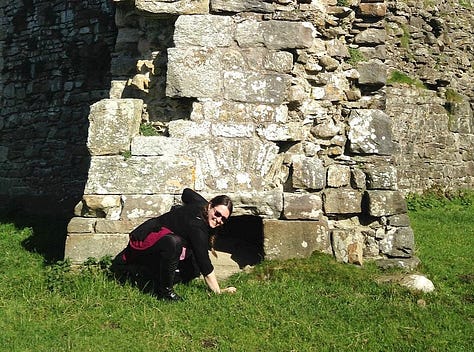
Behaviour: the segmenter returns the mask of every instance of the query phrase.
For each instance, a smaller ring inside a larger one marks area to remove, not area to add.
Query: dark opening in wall
[[[217,237],[215,245],[216,250],[232,254],[231,258],[238,264],[240,268],[244,268],[247,264],[251,266],[257,264],[262,261],[264,257],[263,240],[263,222],[261,218],[257,216],[243,215],[245,216],[232,216],[227,223],[223,231]]]

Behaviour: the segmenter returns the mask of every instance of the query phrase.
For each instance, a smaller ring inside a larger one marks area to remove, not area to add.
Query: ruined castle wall
[[[405,193],[412,192],[420,193],[432,188],[448,191],[474,188],[474,12],[474,1],[438,1],[434,2],[418,1],[388,1],[387,32],[389,39],[387,43],[387,64],[390,68],[388,74],[390,78],[395,72],[406,76],[414,82],[394,80],[387,89],[387,113],[393,118],[393,136],[397,146],[394,156],[399,178],[399,189]]]
[[[113,79],[110,97],[91,106],[88,146],[91,156],[91,164],[82,202],[76,207],[76,217],[70,221],[66,256],[77,261],[121,249],[126,244],[128,231],[146,218],[158,215],[177,203],[183,187],[192,187],[208,197],[220,193],[227,193],[235,202],[235,217],[252,216],[263,219],[265,257],[272,259],[309,255],[314,250],[334,254],[337,259],[346,262],[361,263],[364,258],[387,259],[405,263],[412,258],[414,240],[407,216],[405,200],[397,188],[390,117],[384,112],[386,78],[385,51],[386,33],[384,25],[385,2],[352,2],[350,6],[337,6],[336,1],[202,1],[163,1],[117,1],[117,40],[111,67]]]
[[[110,86],[110,54],[113,49],[116,34],[112,3],[105,1],[68,1],[17,0],[0,2],[0,203],[0,209],[26,211],[37,213],[60,211],[70,215],[74,204],[81,198],[87,177],[90,156],[86,147],[89,108],[91,104],[107,96]]]

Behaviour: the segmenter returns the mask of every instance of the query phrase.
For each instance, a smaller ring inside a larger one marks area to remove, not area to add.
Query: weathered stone
[[[322,162],[320,159],[301,156],[295,156],[292,158],[293,174],[293,187],[298,189],[298,188],[315,190],[319,190],[325,188],[326,170]]]
[[[351,186],[356,189],[365,189],[366,185],[366,175],[361,169],[355,168],[351,170]]]
[[[407,258],[411,257],[414,247],[414,234],[412,229],[408,227],[401,227],[397,228],[392,228],[387,231],[383,239],[379,242],[380,248],[380,252],[390,257],[403,258]]]
[[[312,45],[315,33],[315,29],[311,23],[307,22],[291,22],[270,20],[260,24],[259,29],[263,34],[264,42],[265,46],[271,49],[279,49],[277,50],[285,49],[306,48],[310,48]]]
[[[131,145],[131,151],[132,155],[137,156],[173,156],[186,154],[187,141],[183,139],[161,136],[137,136],[133,138]]]
[[[274,219],[279,217],[283,209],[283,191],[277,188],[269,191],[251,192],[241,192],[233,194],[228,194],[234,203],[234,210],[233,215],[237,216],[242,215],[248,215],[257,216],[264,218]]]
[[[349,118],[349,128],[348,139],[350,143],[349,146],[351,152],[361,154],[373,154],[390,155],[393,150],[393,145],[391,131],[391,120],[385,113],[379,110],[365,109],[367,110],[357,109],[351,111]]]
[[[165,157],[137,157],[133,156],[127,159],[120,156],[113,156],[109,157],[100,156],[92,158],[89,170],[89,177],[85,189],[85,194],[141,194],[168,193],[177,193],[186,187],[192,187],[194,184],[194,178],[195,166],[194,162],[188,159],[182,158],[178,160]]]
[[[376,190],[374,191],[366,191],[368,204],[368,210],[370,215],[375,216],[384,216],[405,213],[407,212],[407,205],[402,193],[395,191]]]
[[[67,229],[68,233],[94,233],[95,231],[95,227],[97,220],[98,219],[93,218],[73,217],[68,224]]]
[[[275,10],[273,4],[259,0],[211,0],[211,10],[218,12],[252,12],[269,13]]]
[[[75,214],[79,216],[90,217],[105,218],[115,220],[119,219],[122,209],[120,196],[116,195],[87,195],[86,193],[83,197],[81,202],[76,206],[76,210]]]
[[[341,187],[348,186],[350,182],[351,172],[349,166],[341,165],[334,164],[329,166],[327,172],[327,187]]]
[[[386,40],[386,33],[384,29],[378,29],[370,28],[368,29],[363,31],[356,35],[354,39],[354,42],[360,45],[365,45],[370,44],[368,45],[372,46],[380,44],[385,44]]]
[[[356,190],[339,188],[335,188],[333,189],[325,189],[323,193],[324,210],[328,214],[343,214],[360,213],[362,209],[362,193]]]
[[[360,85],[377,86],[382,86],[386,84],[387,78],[387,66],[381,61],[376,59],[372,59],[367,62],[362,62],[357,65],[357,69],[360,75],[358,81]]]
[[[360,3],[359,6],[360,11],[363,16],[378,17],[383,17],[386,15],[387,9],[387,5],[384,3],[376,2],[374,3]]]
[[[406,227],[410,226],[410,219],[408,215],[409,214],[397,214],[387,217],[387,224],[391,226],[398,227],[402,227],[406,226]]]
[[[156,14],[172,14],[176,15],[183,14],[207,14],[209,11],[209,0],[195,0],[191,1],[183,0],[175,0],[171,1],[167,0],[135,0],[135,7],[139,10]]]
[[[125,220],[115,221],[104,219],[97,219],[95,227],[95,232],[103,234],[128,234],[135,228],[141,224],[143,219],[133,221],[129,220]],[[75,231],[70,231],[73,232]]]
[[[280,124],[261,124],[257,127],[256,131],[258,135],[264,138],[269,141],[300,141],[305,139],[306,134],[306,130],[300,123],[296,123],[292,123]]]
[[[73,264],[79,264],[85,262],[87,259],[92,258],[100,259],[106,256],[115,256],[122,250],[125,248],[128,242],[128,234],[93,234],[73,233],[69,233],[66,239],[65,254],[65,259],[69,259]]]
[[[222,74],[222,52],[214,48],[202,47],[187,47],[183,48],[168,48],[168,64],[166,88],[166,95],[171,96],[207,98],[218,97],[223,93],[224,84]]]
[[[285,219],[296,220],[316,220],[320,219],[323,214],[322,204],[322,200],[321,195],[317,194],[293,193],[286,192],[283,194],[284,198],[284,202],[283,215]]]
[[[425,276],[421,275],[412,274],[412,275],[405,276],[400,282],[401,285],[411,290],[424,292],[426,293],[433,292],[435,289],[433,282],[427,278]]]
[[[276,52],[270,52],[264,57],[263,62],[263,66],[266,70],[273,71],[280,73],[290,73],[293,66],[293,56],[291,53],[284,51],[278,51]]]
[[[284,260],[292,258],[301,258],[310,256],[314,251],[318,251],[326,253],[331,253],[331,245],[327,225],[319,221],[291,221],[269,220],[263,220],[264,242],[265,259],[271,259]]]
[[[281,104],[287,100],[288,92],[290,84],[290,76],[282,74],[263,74],[256,72],[226,71],[224,74],[224,96],[226,99],[243,102],[256,103]]]
[[[139,133],[143,104],[142,100],[134,99],[104,99],[91,106],[89,117],[89,131],[87,145],[91,155],[103,155],[118,154],[121,152],[130,150],[130,144],[133,137]]]
[[[389,258],[377,259],[375,262],[377,266],[383,269],[387,269],[400,268],[409,270],[413,270],[417,268],[420,264],[421,262],[419,258],[417,257],[412,257],[410,258]]]
[[[249,47],[256,47],[264,45],[264,37],[263,33],[260,29],[261,22],[254,19],[249,19],[241,22],[236,25],[236,32],[235,37],[240,47],[246,48]]]
[[[336,260],[347,263],[352,263],[362,265],[362,259],[363,237],[360,233],[353,230],[339,229],[333,229],[331,232],[332,246],[333,250]]]
[[[227,47],[232,45],[234,41],[234,30],[235,32],[234,22],[231,17],[227,16],[207,15],[190,15],[188,16],[179,16],[175,24],[175,30],[173,38],[176,47],[196,46],[211,47]]]
[[[163,194],[165,195],[123,195],[123,202],[122,219],[141,219],[155,217],[163,214],[171,209],[176,202],[175,196]]]
[[[365,171],[367,178],[367,189],[376,189],[395,190],[397,185],[397,175],[396,168],[391,165],[385,165],[383,166],[371,167],[366,169]]]
[[[197,123],[199,122],[184,120],[177,120],[171,121],[168,125],[168,130],[169,134],[174,140],[179,139],[185,140],[187,138],[200,137],[206,135],[210,135],[211,127],[211,123],[207,121]]]
[[[277,105],[255,104],[227,101],[214,101],[208,100],[201,102],[197,102],[193,104],[193,110],[191,116],[191,120],[200,122],[204,120],[209,121],[229,122],[238,123],[249,123],[258,124],[267,122],[282,123],[286,122],[288,117],[288,109],[287,105]]]

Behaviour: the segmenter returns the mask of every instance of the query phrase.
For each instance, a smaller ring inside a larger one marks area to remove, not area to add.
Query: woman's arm
[[[237,288],[233,287],[228,287],[224,289],[220,289],[214,270],[211,273],[206,276],[204,276],[205,281],[208,286],[213,292],[217,294],[226,293],[235,293]]]

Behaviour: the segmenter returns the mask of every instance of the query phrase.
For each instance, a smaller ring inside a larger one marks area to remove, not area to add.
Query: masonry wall
[[[110,61],[116,35],[112,2],[105,1],[64,1],[18,0],[0,3],[0,203],[0,209],[4,212],[62,214],[71,217],[73,207],[82,196],[87,176],[90,158],[86,145],[88,125],[87,118],[91,104],[107,96],[110,86]]]
[[[234,217],[251,216],[262,219],[263,251],[267,259],[282,259],[307,255],[316,250],[332,254],[343,262],[360,263],[366,258],[412,264],[414,240],[402,194],[397,190],[397,179],[392,154],[391,120],[385,112],[386,65],[382,56],[386,39],[384,24],[386,7],[384,2],[354,3],[352,7],[337,6],[331,1],[289,1],[267,2],[213,0],[209,1],[179,2],[152,1],[118,2],[116,21],[118,33],[112,66],[113,79],[110,97],[91,106],[88,146],[91,156],[91,164],[82,202],[78,206],[68,228],[66,256],[77,261],[120,250],[126,245],[128,231],[148,217],[159,215],[178,202],[183,187],[192,187],[207,197],[226,192],[236,203]]]

